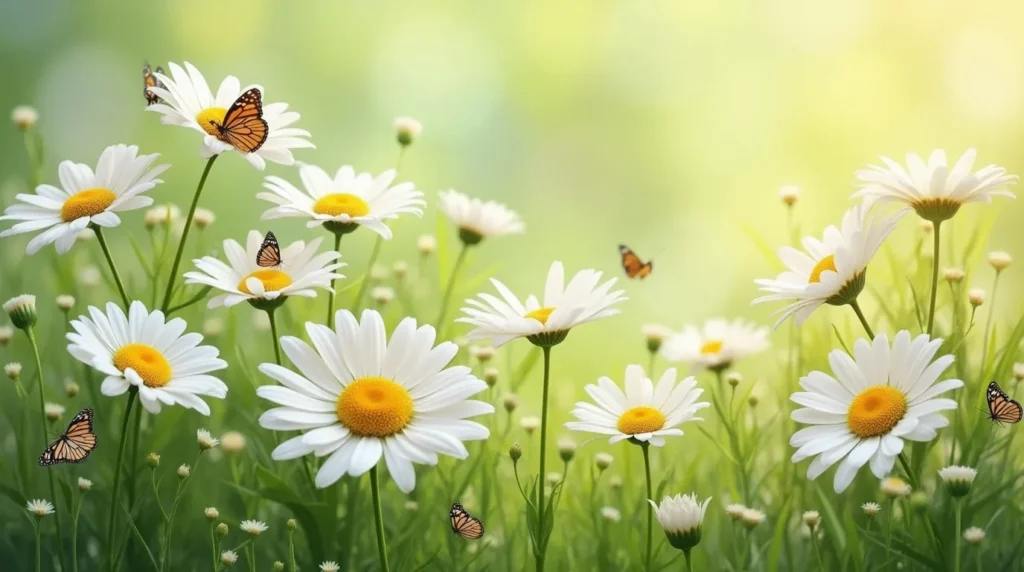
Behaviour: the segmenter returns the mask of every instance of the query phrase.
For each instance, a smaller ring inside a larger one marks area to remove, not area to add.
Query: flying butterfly
[[[282,262],[280,246],[273,232],[268,231],[258,251],[256,262],[259,267],[267,268],[279,266]]]
[[[71,420],[65,433],[47,447],[39,459],[39,466],[48,466],[60,463],[82,463],[96,447],[97,439],[93,431],[93,411],[90,407],[82,410]]]
[[[251,88],[238,97],[225,114],[223,121],[219,122],[213,119],[209,120],[210,124],[216,129],[219,139],[231,145],[237,150],[243,153],[251,153],[257,151],[267,140],[269,129],[267,122],[263,119],[262,96],[258,88]]]
[[[147,105],[151,105],[162,102],[160,98],[149,90],[154,87],[164,88],[163,84],[153,73],[148,62],[144,64],[143,70],[144,88],[144,95],[147,101]],[[156,69],[156,73],[164,74],[163,68],[159,66]]]
[[[1000,387],[994,380],[989,385],[986,393],[989,419],[996,423],[1002,424],[1007,423],[1015,424],[1021,421],[1024,416],[1024,411],[1020,403],[1010,398]]]
[[[618,246],[621,257],[621,264],[628,278],[633,279],[645,279],[650,275],[653,269],[653,261],[643,262],[630,248],[623,244]]]
[[[454,502],[449,513],[450,521],[450,525],[453,533],[461,536],[466,539],[478,539],[482,537],[484,533],[483,523],[478,519],[468,513],[459,502]]]

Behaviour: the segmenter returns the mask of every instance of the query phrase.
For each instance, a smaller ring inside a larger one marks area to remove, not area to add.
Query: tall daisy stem
[[[336,294],[334,287],[336,279],[332,278],[330,282],[331,291],[327,297],[328,301],[327,318],[326,323],[328,327],[333,328],[334,322],[334,310]],[[334,251],[340,253],[340,246],[343,233],[339,232],[335,232]],[[280,359],[278,359],[278,363],[280,364]]]
[[[355,315],[361,310],[363,300],[371,282],[371,276],[372,270],[381,251],[382,244],[384,240],[383,236],[378,236],[367,264],[367,268],[353,303],[352,313]]]
[[[378,552],[379,568],[382,572],[389,572],[390,568],[389,569],[385,536],[384,524],[380,496],[378,470],[376,464],[370,471],[370,480],[371,484],[372,500],[374,507],[374,515],[376,527],[376,535]]]
[[[995,311],[995,307],[997,288],[1001,272],[997,271],[992,285],[991,298],[989,305],[989,310],[984,332],[983,337],[982,364],[987,366],[988,360],[990,354],[989,350],[989,346],[992,333],[993,322]]]
[[[935,221],[933,233],[933,258],[932,279],[929,308],[927,327],[927,334],[931,336],[933,329],[936,304],[937,294],[938,274],[940,249],[940,235],[941,221]]]
[[[75,504],[72,523],[72,536],[71,540],[72,552],[72,568],[73,572],[78,572],[78,550],[77,546],[78,526],[81,509],[83,502],[83,496],[80,494]]]
[[[539,501],[537,507],[540,546],[536,546],[536,572],[543,572],[548,535],[544,530],[546,524],[544,513],[545,506],[543,481],[545,477],[547,424],[550,366],[550,346],[543,346],[543,384],[540,447],[539,474],[537,488]]]
[[[275,316],[275,310],[271,309],[266,310],[266,311],[270,325],[272,337],[275,359],[276,364],[280,366],[282,363],[280,345],[277,326]]]
[[[863,312],[860,307],[858,302],[856,298],[849,304],[856,314],[863,327],[869,338],[874,339],[874,334]]]
[[[907,476],[909,482],[913,490],[919,490],[919,484],[915,474],[913,472],[910,464],[905,454],[901,452],[898,456],[898,458]]]
[[[120,440],[117,457],[114,469],[114,481],[111,496],[106,543],[108,554],[108,572],[113,572],[115,567],[114,533],[116,528],[117,502],[120,490],[122,464],[127,441],[127,431],[130,420],[130,414],[138,393],[137,389],[133,387],[129,391],[129,396],[122,422]]]
[[[36,518],[35,527],[35,572],[41,572],[41,537],[39,520]]]
[[[955,551],[954,572],[961,572],[962,543],[961,533],[962,519],[962,499],[957,499],[955,502],[955,528],[953,540]]]
[[[891,548],[892,531],[894,518],[895,498],[889,501],[889,508],[887,521],[886,538],[886,561],[891,560],[892,553]]]
[[[47,422],[45,412],[45,399],[43,370],[37,341],[32,327],[26,327],[24,331],[29,341],[35,362],[39,394],[42,444],[41,450],[46,449],[49,444],[46,432]],[[54,471],[46,470],[49,482],[50,495],[56,508],[55,515],[55,522],[58,541],[58,555],[64,569],[64,541],[60,505],[54,478]]]
[[[684,549],[684,553],[686,564],[686,568],[687,572],[693,572],[693,565],[691,555],[691,549]]]
[[[650,502],[645,503],[647,510],[647,532],[645,558],[645,571],[650,572],[652,560],[653,508]],[[641,444],[644,460],[647,495],[647,499],[653,500],[653,493],[649,454],[649,443],[643,441]]]
[[[165,314],[170,307],[176,279],[181,260],[198,203],[210,171],[215,161],[219,155],[213,155],[208,161],[203,171],[192,201],[185,223],[168,279],[165,293],[161,308]]]
[[[443,297],[441,306],[438,317],[435,323],[435,329],[437,329],[440,335],[443,331],[443,325],[454,290],[454,287],[460,270],[464,263],[469,249],[467,244],[464,242],[450,274]]]
[[[102,227],[95,225],[91,225],[94,233],[111,270],[115,282],[122,300],[124,308],[127,310],[130,305],[130,300],[118,271],[117,267],[111,254],[104,236],[102,232]]]

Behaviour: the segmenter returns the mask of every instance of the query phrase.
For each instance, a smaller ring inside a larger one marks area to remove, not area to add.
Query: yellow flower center
[[[169,362],[157,349],[145,344],[132,343],[121,347],[113,356],[113,364],[122,372],[129,368],[133,369],[143,380],[147,387],[161,387],[167,384],[172,378],[172,370]]]
[[[210,107],[199,112],[196,117],[197,124],[208,134],[219,138],[221,135],[214,122],[218,125],[222,125],[228,109],[217,107]]]
[[[617,424],[618,430],[625,434],[632,435],[653,432],[662,429],[665,423],[665,418],[661,411],[648,406],[638,406],[630,409],[623,413],[619,418]]]
[[[890,386],[877,385],[868,388],[856,396],[850,406],[847,415],[847,424],[850,430],[859,437],[866,438],[880,436],[888,433],[902,420],[908,409],[908,405],[905,395],[899,390]]]
[[[94,188],[79,192],[66,199],[61,209],[61,217],[64,222],[70,222],[82,217],[96,215],[106,210],[114,201],[117,197],[111,190],[103,188]]]
[[[826,271],[831,271],[835,272],[836,268],[834,259],[834,255],[828,255],[819,261],[812,270],[808,280],[809,283],[816,283],[820,282],[821,274]]]
[[[363,199],[355,195],[348,193],[331,193],[320,198],[313,204],[313,211],[318,214],[334,216],[339,216],[345,214],[351,217],[359,217],[367,215],[370,211],[369,206]]]
[[[710,355],[717,354],[721,352],[724,343],[720,340],[708,340],[701,345],[700,351],[701,355]]]
[[[246,285],[248,278],[254,278],[260,281],[263,285],[264,291],[279,291],[293,283],[290,276],[284,272],[274,269],[259,269],[242,278],[237,288],[243,293],[251,295],[253,294]]]
[[[544,307],[528,312],[524,317],[535,319],[545,325],[550,316],[555,309],[556,308],[550,307]]]
[[[355,435],[367,437],[386,437],[400,432],[411,420],[413,413],[413,401],[407,390],[399,384],[389,379],[381,377],[362,377],[347,385],[338,398],[336,405],[336,411],[339,421]]]

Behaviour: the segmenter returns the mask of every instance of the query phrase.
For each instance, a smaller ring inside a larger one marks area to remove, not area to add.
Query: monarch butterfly
[[[280,247],[274,233],[268,231],[258,251],[256,262],[259,267],[274,267],[278,266],[282,263]]]
[[[143,71],[144,85],[144,95],[147,101],[147,105],[152,105],[160,102],[161,100],[158,96],[151,92],[149,88],[156,87],[163,88],[164,86],[162,82],[152,73],[150,66],[148,63],[144,63]],[[163,68],[158,66],[155,71],[160,74],[164,73]]]
[[[1024,416],[1024,412],[1020,403],[1010,398],[999,386],[995,381],[991,381],[986,392],[988,407],[988,413],[989,417],[993,422],[1001,424],[1006,423],[1019,423]]]
[[[454,502],[449,513],[450,521],[450,525],[453,533],[461,536],[466,539],[478,539],[482,537],[484,533],[483,523],[478,519],[474,517],[464,510],[463,506],[458,502]]]
[[[90,407],[80,411],[71,421],[65,433],[47,447],[39,459],[39,466],[47,466],[60,463],[82,463],[96,447],[97,439],[93,431],[93,411]]]
[[[621,257],[621,264],[628,278],[633,279],[643,279],[649,276],[653,269],[653,262],[649,261],[645,263],[626,245],[620,244],[619,249]]]
[[[211,119],[210,123],[217,130],[219,139],[231,145],[240,152],[251,153],[259,149],[267,140],[269,129],[267,122],[263,119],[262,100],[261,92],[256,88],[251,88],[238,97],[225,114],[222,122]]]

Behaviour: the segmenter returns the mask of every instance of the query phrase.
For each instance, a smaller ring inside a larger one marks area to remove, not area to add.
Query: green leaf
[[[783,506],[776,521],[768,556],[768,568],[769,572],[777,572],[781,561],[780,555],[786,540],[786,528],[789,514],[794,497],[788,496]]]
[[[842,335],[836,325],[833,322],[831,325],[834,333],[841,346],[846,352],[848,354],[853,355],[843,338]]]
[[[815,481],[813,487],[819,498],[822,512],[824,525],[828,528],[830,536],[836,544],[838,552],[842,553],[846,551],[846,535],[836,514],[832,506],[832,502],[821,489]]]
[[[208,293],[212,290],[212,286],[206,285],[190,299],[185,302],[172,307],[168,310],[166,314],[168,317],[172,314],[178,311],[188,307],[204,299]]]
[[[27,500],[21,493],[12,487],[4,483],[0,483],[0,493],[7,497],[18,506],[19,509],[23,509],[26,506]]]

